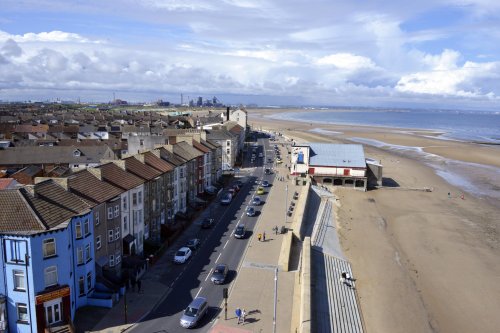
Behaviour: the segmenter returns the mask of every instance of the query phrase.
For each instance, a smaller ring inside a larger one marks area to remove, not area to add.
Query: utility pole
[[[278,274],[278,269],[276,266],[275,271],[275,275],[274,279],[275,283],[274,290],[274,306],[273,323],[273,333],[277,332],[276,331],[277,304],[277,292]]]

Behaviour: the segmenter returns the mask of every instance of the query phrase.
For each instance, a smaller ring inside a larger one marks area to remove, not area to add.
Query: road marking
[[[222,253],[219,253],[219,254],[215,262],[216,264],[220,258]]]
[[[223,248],[224,250],[227,245],[229,241],[229,239],[227,239],[225,244],[224,244]]]
[[[205,279],[206,282],[208,278],[211,274],[212,270],[212,269],[213,268],[211,268],[206,278]]]
[[[195,297],[195,298],[198,297],[198,296],[200,293],[202,289],[202,288],[201,286],[198,292]]]

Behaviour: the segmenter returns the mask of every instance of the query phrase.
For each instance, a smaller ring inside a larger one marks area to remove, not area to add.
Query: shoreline
[[[461,187],[449,184],[418,156],[411,156],[373,146],[363,145],[367,157],[383,161],[384,177],[398,184],[401,188],[385,188],[362,192],[347,188],[335,188],[334,192],[337,198],[336,222],[343,252],[351,262],[357,283],[360,305],[368,332],[469,332],[473,331],[494,332],[500,325],[497,314],[500,309],[500,287],[497,280],[500,275],[500,205],[476,196],[465,194]],[[255,117],[249,109],[249,122],[258,128],[274,130],[301,141],[343,143],[350,138],[358,137],[411,147],[427,147],[425,152],[458,161],[488,165],[494,170],[500,166],[500,157],[497,147],[478,149],[476,145],[454,141],[437,144],[437,139],[379,129],[323,124],[314,127],[331,132],[323,133],[311,132],[309,124],[270,119],[263,116],[278,110],[261,111],[255,110]],[[407,189],[433,187],[433,192],[413,191]],[[438,159],[445,170],[450,167],[447,161]]]

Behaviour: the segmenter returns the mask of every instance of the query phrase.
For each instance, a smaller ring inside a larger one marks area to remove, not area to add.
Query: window
[[[116,205],[114,208],[114,217],[118,217],[120,213],[120,209],[119,205]]]
[[[58,283],[57,272],[57,267],[55,266],[49,266],[51,267],[47,267],[44,271],[44,275],[45,285],[46,288],[57,284]]]
[[[20,291],[24,291],[26,290],[25,279],[24,271],[20,270],[13,270],[14,285],[14,289]]]
[[[138,194],[138,204],[141,204],[142,202],[142,191],[139,191]]]
[[[229,154],[230,154],[230,150],[231,149],[227,148],[226,153]]]
[[[127,216],[124,216],[123,219],[123,225],[124,231],[127,231],[128,229],[128,221]]]
[[[82,296],[85,294],[84,277],[80,277],[79,280],[79,295]]]
[[[123,209],[126,210],[127,208],[127,199],[125,196],[123,199]]]
[[[85,247],[85,254],[86,260],[87,262],[91,260],[92,259],[91,254],[91,248],[90,244],[87,244]]]
[[[121,262],[121,255],[120,254],[116,254],[116,256],[115,263],[118,264]]]
[[[113,230],[108,230],[108,242],[113,242],[114,239],[113,234]]]
[[[91,272],[88,272],[87,275],[87,289],[90,290],[92,289],[92,276]]]
[[[23,322],[28,322],[28,309],[26,304],[22,303],[18,303],[16,304],[17,312],[17,320]]]
[[[114,267],[115,266],[115,262],[114,255],[110,255],[109,258],[109,265],[110,267]]]
[[[96,237],[96,245],[98,251],[101,247],[101,237],[100,235]]]
[[[76,237],[77,239],[82,238],[82,233],[81,222],[77,222],[76,225],[75,230],[76,228]]]
[[[231,145],[231,141],[229,139],[228,141],[227,139],[226,146],[230,146]]]
[[[43,240],[43,254],[44,258],[48,258],[56,255],[56,245],[55,240],[54,238],[51,238]]]
[[[79,265],[83,264],[84,260],[83,257],[83,249],[82,247],[78,247],[77,250],[77,264]]]
[[[116,227],[115,230],[115,240],[118,240],[120,237],[120,227]]]
[[[137,193],[133,193],[133,205],[137,205]]]
[[[23,245],[21,241],[11,240],[6,240],[6,246],[9,250],[8,252],[9,256],[9,260],[10,262],[19,263],[24,263],[25,259],[24,255],[22,253],[21,255],[21,250],[25,248],[26,247],[21,245]]]
[[[84,222],[84,232],[85,236],[89,235],[90,233],[90,224],[89,219],[86,219]]]
[[[97,211],[94,216],[95,225],[99,225],[100,221],[99,212]]]
[[[113,207],[108,207],[107,210],[107,216],[108,220],[113,218]]]

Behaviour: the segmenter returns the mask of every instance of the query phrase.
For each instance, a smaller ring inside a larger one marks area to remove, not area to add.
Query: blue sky
[[[413,3],[384,0],[359,1],[317,0],[110,0],[106,1],[36,0],[3,0],[0,15],[0,100],[30,100],[62,99],[94,101],[110,101],[113,95],[126,100],[147,102],[163,99],[179,102],[181,92],[186,96],[217,96],[226,103],[293,104],[311,105],[460,107],[493,109],[498,108],[500,97],[500,2],[491,0],[424,0]]]

